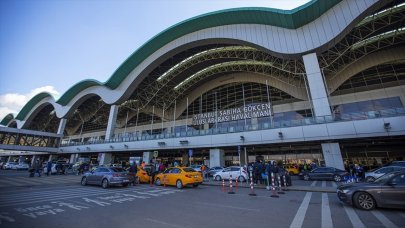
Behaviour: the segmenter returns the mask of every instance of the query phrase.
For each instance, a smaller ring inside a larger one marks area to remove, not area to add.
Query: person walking
[[[133,178],[133,186],[135,186],[137,181],[137,165],[135,161],[131,164],[131,165],[128,171],[129,171],[130,175],[133,176],[134,180]]]
[[[34,162],[33,166],[34,172],[34,176],[36,172],[37,174],[38,172],[38,177],[41,177],[40,167],[41,168],[40,164],[40,160],[38,159]]]
[[[47,163],[47,171],[46,175],[49,176],[49,174],[52,174],[51,169],[52,171],[52,163],[53,162],[49,161]]]

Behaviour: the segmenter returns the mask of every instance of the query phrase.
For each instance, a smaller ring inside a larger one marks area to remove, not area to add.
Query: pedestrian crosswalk
[[[2,176],[0,179],[0,188],[9,187],[18,187],[27,186],[56,184],[69,183],[80,183],[81,177],[82,176],[70,175],[58,175],[44,176],[44,175],[40,177],[32,177],[34,178],[20,176],[14,177],[10,177]]]

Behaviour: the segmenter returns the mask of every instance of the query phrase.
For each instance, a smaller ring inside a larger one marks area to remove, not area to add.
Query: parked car
[[[304,171],[299,173],[299,177],[300,179],[309,180],[332,180],[336,182],[338,182],[346,180],[349,178],[349,173],[343,170],[338,169],[333,167],[319,167],[309,171]]]
[[[405,161],[393,161],[388,164],[385,166],[398,166],[405,167]]]
[[[21,162],[23,163],[17,163],[19,164],[15,165],[15,168],[18,170],[28,170],[29,168],[29,164],[27,163]]]
[[[185,186],[190,185],[194,187],[196,187],[203,182],[203,178],[201,172],[198,172],[191,168],[187,167],[172,167],[174,168],[169,168],[167,169],[162,173],[155,175],[155,179],[154,181],[157,186],[164,185],[164,184],[168,185],[175,186],[180,189],[184,187]]]
[[[190,168],[194,169],[196,171],[201,172],[201,169],[202,165],[191,165]]]
[[[245,168],[244,167],[236,166],[233,166],[225,168],[223,170],[214,174],[214,180],[219,181],[223,179],[227,180],[231,179],[230,177],[232,176],[232,180],[234,180],[238,179],[239,182],[243,182],[247,180],[248,180],[248,174]]]
[[[299,170],[298,165],[289,164],[285,164],[287,165],[284,165],[284,169],[286,169],[291,177],[293,175],[297,175],[299,174]]]
[[[374,182],[358,183],[346,184],[342,185],[337,188],[337,194],[339,199],[344,202],[348,204],[353,205],[358,208],[365,210],[371,210],[376,207],[399,208],[405,209],[405,170],[388,173],[378,178]]]
[[[215,173],[222,171],[224,168],[224,167],[217,166],[215,167],[209,168],[207,172],[207,173],[209,177],[213,177]]]
[[[137,172],[136,176],[137,176],[139,184],[140,183],[149,183],[150,181],[150,177],[147,171],[143,169],[144,168],[138,166],[137,168]]]
[[[96,170],[84,173],[84,174],[81,180],[81,184],[84,185],[88,185],[86,184],[92,185],[92,184],[96,185],[100,185],[104,188],[108,188],[109,186],[116,185],[128,186],[130,184],[129,183],[133,182],[133,176],[131,176],[128,172],[121,168],[111,167],[100,167],[96,169]]]
[[[405,167],[395,166],[385,166],[387,167],[382,167],[365,173],[365,181],[368,182],[372,182],[379,177],[387,173],[393,172],[394,171],[405,170]]]
[[[18,169],[15,167],[19,164],[15,162],[6,162],[6,163],[3,167],[3,169],[7,169],[5,170],[10,169]]]
[[[52,164],[50,173],[53,174],[65,174],[65,172],[69,166],[70,165],[65,162],[67,161],[56,161],[58,162],[53,162]],[[47,173],[48,169],[47,167],[47,163],[44,164],[43,172],[46,173]]]

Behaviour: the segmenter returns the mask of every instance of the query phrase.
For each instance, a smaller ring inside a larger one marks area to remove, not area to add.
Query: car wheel
[[[176,187],[179,189],[183,188],[183,185],[181,180],[177,180],[176,183]]]
[[[85,177],[83,177],[81,181],[81,185],[85,186],[86,184],[87,186],[87,178]]]
[[[193,184],[193,187],[198,187],[199,184]]]
[[[335,182],[340,182],[342,178],[340,177],[342,176],[336,175],[335,174],[333,178]]]
[[[308,181],[309,179],[310,181],[310,178],[308,174],[305,174],[304,176],[304,180]]]
[[[358,208],[365,210],[370,210],[374,209],[376,205],[375,201],[371,195],[365,192],[356,192],[353,197],[354,205]]]
[[[221,181],[222,179],[220,175],[216,175],[218,176],[215,176],[215,180],[217,181]]]
[[[103,179],[102,184],[102,188],[105,188],[103,189],[108,188],[108,184],[109,186],[108,181],[107,179]]]
[[[239,182],[245,182],[246,179],[242,176],[239,176],[238,179]]]
[[[366,182],[374,182],[375,180],[375,178],[370,176],[366,178]]]
[[[155,181],[155,185],[158,186],[162,185],[161,184],[160,178],[157,178]]]

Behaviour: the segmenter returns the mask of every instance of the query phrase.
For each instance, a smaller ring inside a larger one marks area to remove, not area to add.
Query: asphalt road
[[[249,196],[250,189],[246,188],[240,188],[236,190],[236,194],[228,194],[227,189],[224,193],[220,186],[200,186],[196,188],[187,188],[180,190],[173,187],[160,187],[145,185],[124,188],[116,187],[106,189],[96,186],[80,186],[80,176],[73,175],[27,178],[24,172],[0,172],[0,227],[23,227],[53,228],[58,227],[100,227],[149,227],[154,228],[171,227],[175,228],[200,227],[319,227],[405,227],[405,211],[398,210],[378,209],[370,212],[358,210],[342,204],[334,193],[290,191],[278,198],[269,197],[272,193],[264,189],[256,189],[257,196]],[[6,185],[7,180],[12,184],[12,179],[18,180],[18,185]]]

